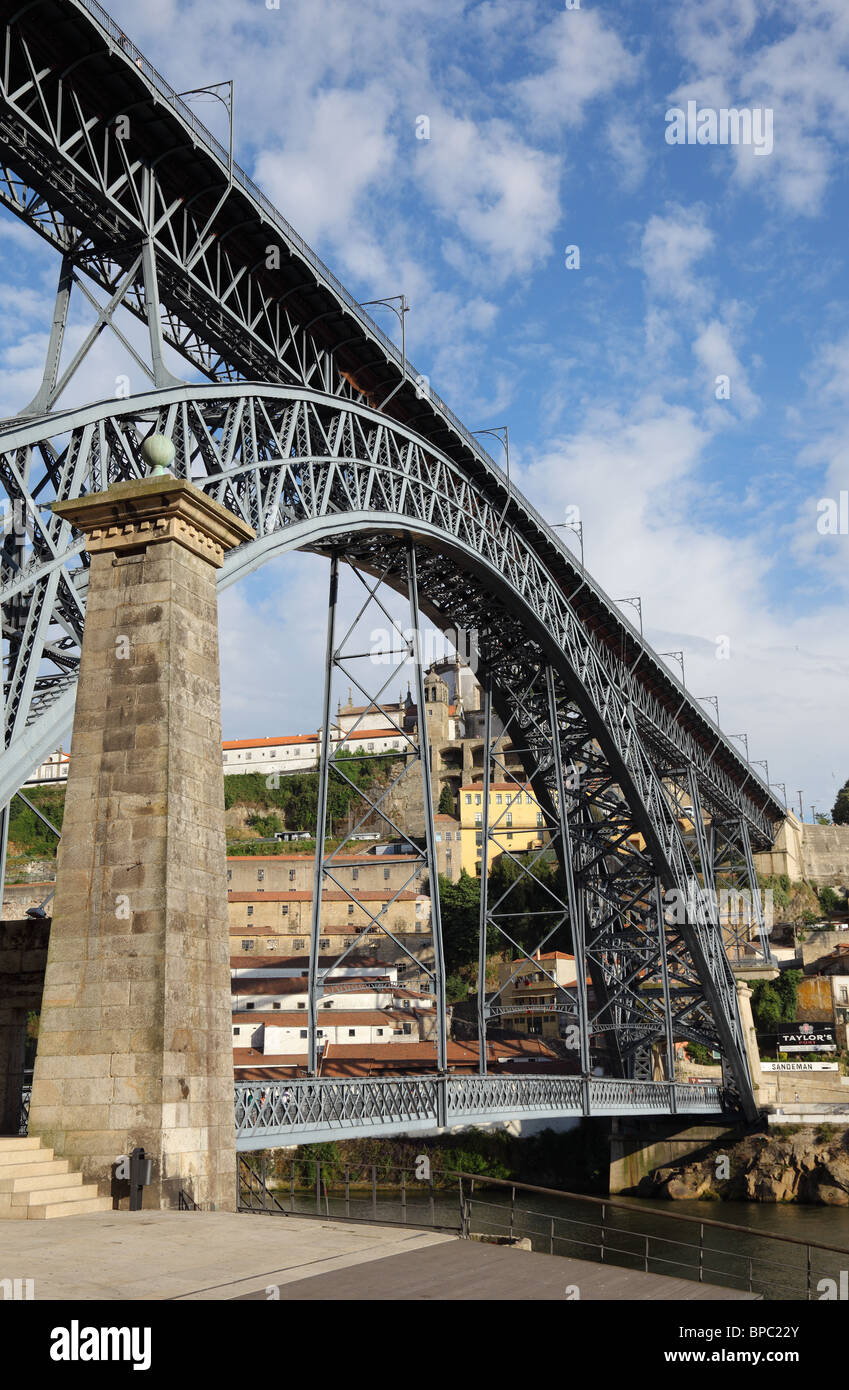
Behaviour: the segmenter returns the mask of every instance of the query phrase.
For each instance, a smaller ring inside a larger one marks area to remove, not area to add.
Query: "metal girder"
[[[415,422],[415,436],[432,454],[444,456],[503,514],[567,599],[578,623],[592,636],[595,661],[618,687],[653,758],[687,762],[697,770],[706,803],[732,820],[742,798],[755,849],[765,848],[784,813],[763,782],[621,614],[531,505],[508,485],[505,474],[240,168],[229,169],[229,155],[95,0],[38,0],[23,6],[0,0],[5,17],[0,68],[0,201],[51,243],[72,268],[91,279],[146,324],[151,338],[154,377],[164,374],[159,343],[167,342],[212,381],[283,381],[372,405],[377,384],[397,380],[391,403],[393,422]],[[45,380],[52,381],[58,345],[52,340]]]
[[[410,431],[358,403],[295,388],[227,385],[180,387],[122,401],[108,401],[13,426],[0,433],[0,478],[9,500],[9,516],[16,507],[26,519],[27,533],[15,562],[3,566],[0,594],[7,623],[25,649],[13,665],[6,731],[28,725],[75,679],[75,671],[56,664],[47,648],[48,628],[68,644],[79,640],[87,558],[45,509],[50,500],[90,491],[142,472],[141,443],[151,428],[171,435],[177,451],[174,468],[251,522],[259,538],[232,558],[228,573],[241,572],[288,544],[298,544],[293,528],[314,521],[336,522],[346,513],[354,526],[390,518],[415,524],[417,531],[467,554],[477,566],[507,578],[519,603],[529,603],[559,644],[578,680],[596,695],[601,716],[614,698],[649,761],[661,769],[668,761],[667,748],[674,748],[677,762],[694,766],[704,802],[711,812],[745,819],[756,847],[772,844],[777,814],[732,778],[720,758],[705,762],[689,730],[673,715],[663,717],[663,754],[646,728],[657,729],[662,718],[652,687],[640,685],[632,666],[615,659],[587,626],[511,510],[506,516],[486,482],[436,451]],[[45,602],[56,571],[62,571],[52,608]],[[28,705],[17,681],[35,680]]]

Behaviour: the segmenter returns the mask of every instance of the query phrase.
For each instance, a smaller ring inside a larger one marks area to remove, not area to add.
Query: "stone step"
[[[64,1184],[71,1186],[79,1186],[84,1180],[81,1172],[71,1172],[68,1160],[55,1160],[47,1173],[39,1172],[27,1175],[0,1179],[0,1194],[36,1191]]]
[[[97,1184],[76,1184],[66,1181],[60,1175],[54,1179],[53,1187],[41,1189],[9,1193],[12,1207],[20,1206],[53,1205],[57,1203],[68,1203],[91,1199],[99,1196]]]
[[[39,1163],[50,1163],[53,1159],[53,1148],[43,1148],[35,1147],[22,1149],[8,1149],[0,1151],[0,1176],[7,1176],[7,1168],[23,1162],[32,1164]]]
[[[0,1137],[0,1153],[8,1151],[17,1152],[22,1150],[39,1149],[41,1140],[37,1137]]]
[[[27,1219],[47,1219],[69,1215],[77,1215],[92,1212],[112,1212],[113,1208],[111,1199],[107,1197],[92,1197],[84,1200],[72,1201],[67,1200],[48,1204],[16,1208],[26,1213]]]
[[[65,1160],[59,1160],[51,1159],[47,1165],[42,1162],[28,1161],[38,1157],[37,1153],[30,1155],[22,1155],[21,1159],[26,1161],[0,1166],[0,1183],[11,1178],[42,1174],[58,1171],[49,1165],[53,1163],[69,1162]]]

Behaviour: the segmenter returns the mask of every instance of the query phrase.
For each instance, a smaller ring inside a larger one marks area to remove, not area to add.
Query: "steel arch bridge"
[[[32,403],[0,428],[0,479],[8,504],[0,571],[5,670],[0,790],[5,848],[9,799],[71,728],[87,583],[87,555],[49,505],[144,473],[141,448],[148,433],[164,433],[175,445],[174,469],[250,523],[257,538],[229,556],[219,580],[223,588],[285,550],[304,549],[329,556],[331,577],[318,845],[322,845],[333,753],[328,744],[330,681],[345,653],[334,627],[338,566],[352,566],[373,598],[383,585],[407,598],[414,635],[422,612],[442,631],[474,633],[485,720],[478,1077],[446,1073],[445,983],[439,922],[430,759],[424,726],[409,742],[408,759],[421,768],[424,844],[419,853],[434,903],[432,978],[439,1014],[435,1076],[362,1082],[315,1077],[315,1015],[326,975],[318,959],[320,888],[335,879],[332,857],[317,853],[309,984],[311,1078],[286,1083],[236,1086],[236,1118],[241,1148],[342,1133],[387,1133],[513,1115],[714,1112],[731,1102],[752,1114],[754,1101],[725,927],[716,908],[717,886],[747,887],[760,914],[752,852],[770,846],[784,810],[767,786],[473,438],[93,0],[36,0],[20,9],[0,0],[6,21],[0,96],[0,201],[60,252],[59,286],[41,386]],[[486,940],[493,931],[513,945],[503,901],[489,902],[487,862],[505,848],[498,823],[490,823],[488,788],[501,767],[496,723],[508,733],[536,803],[545,851],[555,853],[561,872],[540,946],[567,931],[578,975],[562,1006],[578,1035],[576,1076],[487,1077],[485,1038],[506,1010],[486,993]],[[58,398],[102,332],[115,331],[151,385],[141,394],[63,409]],[[721,1052],[724,1086],[675,1086],[673,1047],[684,1038]],[[61,365],[64,333],[73,292],[93,306],[95,325],[69,365]],[[165,344],[179,352],[196,381],[180,381],[165,364]],[[115,317],[120,306],[145,325],[145,350]],[[424,708],[421,650],[416,635],[410,644],[420,715]],[[604,1056],[606,1077],[593,1076],[591,1045]],[[686,908],[669,914],[669,893]]]

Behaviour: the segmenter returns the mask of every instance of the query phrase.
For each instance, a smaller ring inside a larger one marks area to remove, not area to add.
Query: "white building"
[[[37,786],[55,784],[63,785],[67,782],[69,762],[69,756],[60,749],[48,756],[26,781],[25,786]]]
[[[266,776],[316,770],[318,763],[321,741],[321,729],[316,734],[285,736],[271,738],[225,741],[222,746],[223,771],[225,775],[259,772]],[[392,728],[377,728],[359,729],[344,745],[353,754],[360,750],[368,754],[400,754],[410,749],[409,741]],[[331,744],[336,747],[347,736],[335,726],[331,731]]]

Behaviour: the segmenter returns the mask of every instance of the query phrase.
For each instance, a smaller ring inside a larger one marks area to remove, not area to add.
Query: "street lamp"
[[[715,696],[695,697],[701,701],[701,702],[712,703],[715,711],[715,721],[718,726],[719,724],[719,720],[718,697],[714,695]]]
[[[574,523],[553,523],[553,529],[565,529],[573,531],[579,537],[581,560],[582,569],[584,566],[584,553],[583,522],[576,522]]]
[[[401,350],[403,367],[401,380],[381,403],[380,410],[384,408],[405,382],[407,378],[406,340],[405,323],[405,318],[410,308],[405,295],[401,293],[395,295],[369,301],[362,302],[359,307],[383,306],[389,308],[399,320],[401,327]]]
[[[639,596],[627,598],[622,598],[615,601],[620,604],[628,604],[636,608],[639,619],[639,627],[641,638],[643,635],[643,624],[641,600]]]
[[[682,685],[686,684],[685,683],[684,656],[684,651],[672,651],[668,652],[663,652],[659,653],[660,656],[673,658],[678,662],[681,668],[681,677]]]
[[[728,735],[728,737],[740,740],[744,744],[746,755],[746,760],[749,761],[748,739],[746,734],[741,734],[737,735]]]
[[[234,124],[234,80],[227,80],[222,82],[208,85],[203,87],[182,92],[176,94],[182,98],[205,95],[219,100],[228,112],[229,124],[229,150],[228,173],[229,181],[232,185],[234,156],[233,144]],[[227,99],[220,94],[219,88],[229,88],[229,95]]]
[[[499,525],[502,522],[509,506],[511,490],[509,459],[509,429],[507,425],[472,431],[474,436],[485,435],[495,438],[500,442],[505,452],[507,483],[507,498],[499,521]]]

